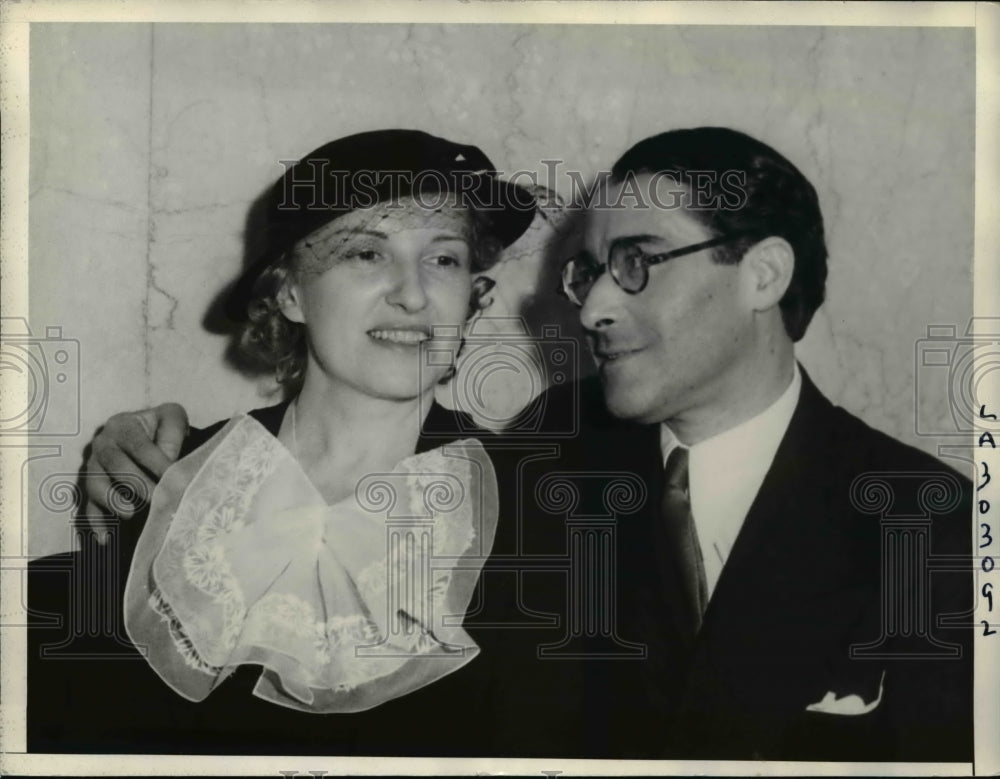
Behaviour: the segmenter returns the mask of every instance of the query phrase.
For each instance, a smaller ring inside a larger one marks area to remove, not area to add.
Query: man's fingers
[[[88,464],[87,490],[88,496],[95,503],[120,515],[117,507],[132,504],[134,510],[148,501],[156,482],[149,478],[123,450],[114,445],[100,444],[103,433],[95,439],[92,460],[96,459],[98,468]],[[149,446],[156,447],[150,441]]]
[[[112,487],[111,479],[102,471],[91,467],[88,463],[88,470],[85,482],[86,492],[89,503],[86,508],[87,516],[91,517],[104,515],[110,510],[109,503]],[[130,517],[134,511],[133,507],[120,515],[124,517]]]
[[[136,471],[135,465],[140,466],[159,478],[172,461],[156,444],[153,439],[158,423],[155,408],[129,414],[116,415],[109,420],[101,434],[102,442],[106,444],[98,451],[95,446],[100,461],[107,471],[122,470],[127,472]],[[127,459],[121,458],[121,451],[135,463],[129,465]]]
[[[188,418],[185,410],[181,405],[174,403],[164,403],[154,409],[158,418],[158,424],[155,430],[155,443],[171,461],[176,460],[179,454],[188,429]]]
[[[86,465],[86,489],[89,500],[101,509],[124,518],[130,517],[149,500],[156,482],[177,457],[187,431],[187,416],[183,408],[176,404],[164,404],[155,408],[112,416],[93,440],[91,454]]]
[[[101,526],[101,520],[109,515],[115,515],[123,519],[130,519],[143,505],[142,495],[149,495],[149,486],[137,482],[137,477],[130,477],[128,482],[113,482],[109,476],[91,471],[86,480],[88,503],[85,510],[85,516],[94,527]]]
[[[86,517],[114,515],[127,519],[131,517],[148,502],[155,484],[151,479],[135,466],[133,462],[119,450],[103,452],[106,465],[96,455],[92,455],[86,466],[85,490],[89,502]]]

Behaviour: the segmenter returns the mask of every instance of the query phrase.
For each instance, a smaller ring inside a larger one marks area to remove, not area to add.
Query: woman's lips
[[[419,346],[419,344],[431,338],[430,332],[422,328],[415,329],[407,328],[380,328],[368,330],[368,335],[374,340],[385,343],[409,346]]]

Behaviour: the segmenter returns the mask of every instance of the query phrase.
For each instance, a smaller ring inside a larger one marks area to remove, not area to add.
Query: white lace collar
[[[132,561],[125,593],[125,626],[134,644],[147,647],[146,660],[169,686],[188,700],[201,701],[241,663],[265,667],[253,694],[278,704],[310,712],[359,712],[424,686],[468,663],[479,649],[460,625],[492,544],[497,520],[496,478],[490,461],[478,440],[468,439],[408,457],[389,473],[373,474],[360,481],[353,496],[328,506],[290,452],[254,418],[241,414],[198,449],[172,466],[158,485]]]

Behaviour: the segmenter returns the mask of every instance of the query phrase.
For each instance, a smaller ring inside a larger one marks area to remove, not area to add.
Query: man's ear
[[[301,292],[291,273],[286,273],[277,293],[276,298],[280,309],[283,315],[292,322],[303,323],[304,319],[301,303]]]
[[[754,310],[763,311],[776,306],[784,295],[791,281],[794,269],[795,260],[793,248],[784,238],[771,236],[760,241],[745,252],[740,262],[743,267],[748,298]]]

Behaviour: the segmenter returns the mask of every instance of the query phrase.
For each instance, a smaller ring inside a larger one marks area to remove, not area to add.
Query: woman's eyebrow
[[[468,238],[460,233],[450,232],[444,232],[442,233],[437,233],[430,238],[430,242],[458,241],[467,242]]]
[[[343,228],[332,232],[327,237],[326,241],[336,236],[342,236],[365,235],[382,239],[389,239],[389,234],[382,231],[364,228]],[[450,241],[468,241],[467,237],[457,232],[442,232],[432,235],[429,240],[433,242]]]
[[[388,234],[381,231],[365,228],[340,228],[329,234],[329,238],[338,235],[356,235],[361,234],[384,239],[388,238]]]

